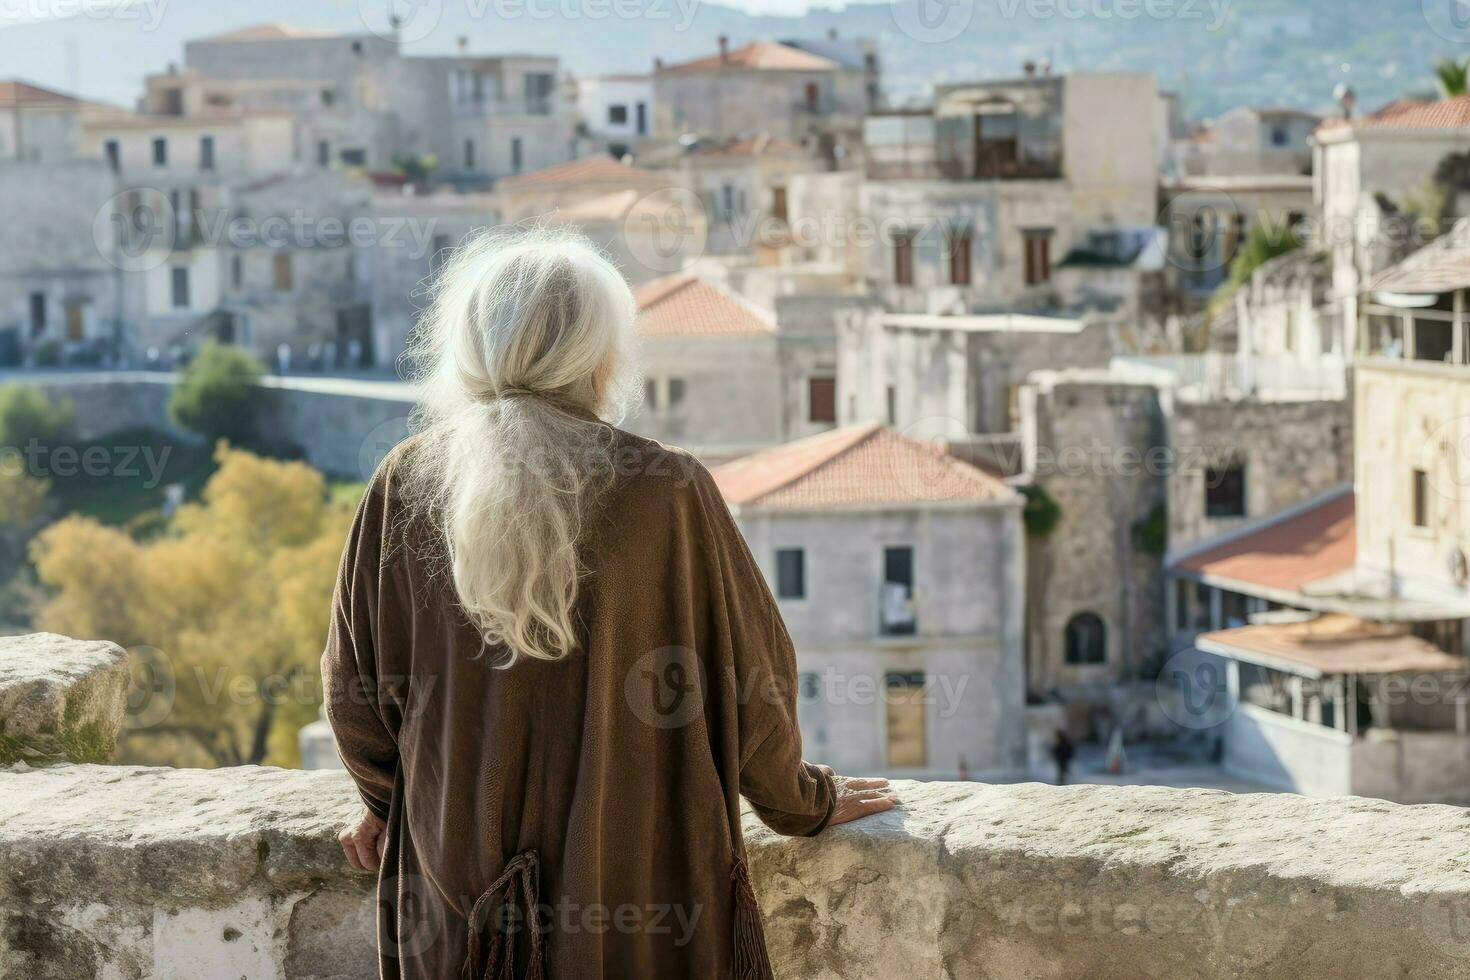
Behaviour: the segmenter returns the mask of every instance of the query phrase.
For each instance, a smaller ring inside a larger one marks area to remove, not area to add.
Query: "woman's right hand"
[[[818,769],[833,778],[837,799],[832,816],[828,822],[828,826],[850,822],[866,816],[890,810],[899,802],[887,779],[879,777],[839,777],[829,766],[817,765]]]

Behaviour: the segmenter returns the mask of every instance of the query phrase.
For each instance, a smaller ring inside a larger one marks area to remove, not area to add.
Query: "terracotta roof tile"
[[[1470,127],[1470,94],[1432,101],[1413,99],[1402,99],[1391,102],[1367,116],[1349,119],[1336,118],[1325,121],[1318,129],[1334,129],[1346,126],[1355,129],[1448,129]]]
[[[837,62],[790,46],[770,41],[755,41],[724,54],[716,53],[709,56],[661,68],[656,73],[663,75],[735,68],[754,70],[788,70],[831,71],[841,67]]]
[[[677,274],[640,285],[633,293],[639,309],[638,327],[640,335],[646,338],[669,337],[707,337],[741,335],[771,335],[776,327],[770,315],[709,281],[692,274]]]
[[[668,178],[653,171],[632,167],[608,156],[600,154],[526,173],[502,178],[497,187],[515,190],[596,185],[605,185],[609,191],[627,188],[656,189],[671,186]]]
[[[1297,668],[1296,672],[1312,675],[1457,672],[1465,669],[1466,660],[1443,652],[1428,641],[1412,635],[1406,627],[1376,623],[1345,614],[1326,614],[1304,622],[1257,624],[1200,634],[1195,640],[1202,650],[1264,665]]]
[[[867,424],[847,427],[768,449],[714,468],[712,474],[725,497],[733,505],[792,510],[807,510],[884,504],[899,505],[931,502],[1000,501],[1015,499],[1015,493],[1000,480],[949,455],[928,443],[906,437],[882,425]]]
[[[81,105],[80,100],[68,95],[18,80],[0,80],[0,106],[10,107],[19,106],[66,106]]]
[[[1299,592],[1308,584],[1353,569],[1356,556],[1355,499],[1352,490],[1346,490],[1312,507],[1268,524],[1218,546],[1184,558],[1175,564],[1176,569],[1268,589]]]

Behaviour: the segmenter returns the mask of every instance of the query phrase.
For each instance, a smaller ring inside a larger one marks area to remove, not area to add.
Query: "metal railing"
[[[1346,360],[1338,354],[1321,354],[1310,360],[1279,356],[1256,356],[1208,352],[1199,354],[1148,356],[1115,356],[1111,363],[1112,372],[1173,387],[1184,393],[1211,398],[1245,397],[1255,395],[1284,395],[1313,396],[1329,399],[1346,397]]]

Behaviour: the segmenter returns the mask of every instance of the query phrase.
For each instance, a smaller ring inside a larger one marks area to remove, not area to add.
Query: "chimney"
[[[721,62],[729,60],[729,36],[723,34],[718,37],[718,42]]]
[[[1347,119],[1352,118],[1357,96],[1355,90],[1345,82],[1338,84],[1334,91],[1334,98],[1342,110],[1342,118]]]
[[[1050,57],[1046,57],[1041,60],[1040,65],[1041,74],[1044,76],[1051,76],[1053,65]]]
[[[1037,66],[1035,62],[1031,60],[1028,60],[1023,63],[1023,69],[1024,77],[1029,78],[1033,78],[1036,76]]]

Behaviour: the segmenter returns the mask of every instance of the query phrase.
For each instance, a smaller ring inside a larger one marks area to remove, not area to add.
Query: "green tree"
[[[1470,61],[1450,58],[1443,58],[1434,64],[1434,71],[1439,89],[1443,97],[1451,98],[1466,94],[1470,89]]]
[[[75,416],[71,402],[64,400],[52,400],[38,388],[25,384],[13,383],[0,386],[0,450],[10,455],[28,453],[28,447],[33,445],[49,452],[59,446],[72,443],[75,439]]]
[[[1223,286],[1225,292],[1231,292],[1248,282],[1255,271],[1272,259],[1296,250],[1301,244],[1295,229],[1270,222],[1261,222],[1254,226],[1231,262],[1229,278]]]
[[[172,393],[169,409],[171,417],[183,428],[199,433],[211,441],[222,439],[238,444],[251,445],[257,433],[259,401],[257,385],[264,372],[259,362],[239,347],[211,342],[205,344],[183,372]]]

